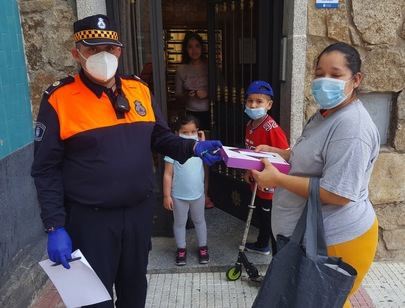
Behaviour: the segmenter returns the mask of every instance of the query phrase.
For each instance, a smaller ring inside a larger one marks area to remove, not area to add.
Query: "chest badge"
[[[136,111],[138,115],[143,116],[145,116],[147,112],[146,113],[146,109],[143,105],[141,101],[135,100],[134,105],[135,103],[135,111]]]

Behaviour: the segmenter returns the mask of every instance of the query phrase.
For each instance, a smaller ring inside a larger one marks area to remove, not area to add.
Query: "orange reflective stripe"
[[[85,86],[77,74],[74,82],[54,91],[48,100],[55,110],[58,116],[60,128],[60,138],[64,140],[76,134],[90,130],[123,124],[128,124],[138,122],[154,122],[156,121],[152,106],[149,89],[139,81],[133,80],[122,80],[122,89],[130,104],[131,108],[130,112],[125,113],[125,118],[118,120],[115,111],[107,95],[104,92],[99,100],[92,91]]]
[[[130,112],[125,115],[129,117],[130,122],[136,122],[141,121],[154,122],[156,121],[154,113],[152,106],[152,102],[149,88],[141,82],[136,80],[130,79],[121,79],[123,93],[124,93],[130,104],[131,108]]]

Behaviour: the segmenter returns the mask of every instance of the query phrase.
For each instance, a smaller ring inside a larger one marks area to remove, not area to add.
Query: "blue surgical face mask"
[[[318,78],[312,81],[312,87],[311,85],[312,94],[315,100],[321,109],[331,109],[337,106],[347,99],[351,93],[350,92],[347,96],[344,91],[346,83],[352,79],[346,80],[348,81],[332,78],[322,77],[324,78]]]
[[[267,114],[267,109],[263,107],[257,108],[251,108],[245,107],[244,113],[245,112],[251,119],[255,120],[259,119],[263,117]]]
[[[190,139],[198,141],[199,139],[198,140],[198,136],[197,134],[193,135],[191,135],[179,134],[179,136],[185,139]]]

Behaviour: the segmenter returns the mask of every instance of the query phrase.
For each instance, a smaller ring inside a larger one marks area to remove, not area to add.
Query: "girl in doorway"
[[[199,263],[204,264],[209,263],[209,257],[207,243],[207,231],[204,212],[204,203],[205,199],[204,190],[204,169],[202,161],[199,157],[192,157],[182,164],[166,156],[163,183],[163,189],[164,197],[163,204],[166,209],[173,211],[174,219],[173,229],[177,246],[176,261],[176,265],[181,266],[186,264],[187,251],[186,250],[186,224],[189,212],[195,227],[199,247],[198,251]],[[199,124],[197,119],[191,115],[187,115],[178,119],[175,126],[175,132],[181,137],[188,139],[203,140],[205,139],[203,131],[199,131]]]
[[[182,65],[179,65],[176,72],[176,98],[185,104],[186,113],[194,116],[200,121],[200,129],[205,130],[209,129],[209,111],[208,88],[208,64],[202,52],[203,44],[202,36],[195,32],[187,32],[182,43]]]
[[[195,116],[199,121],[201,130],[210,130],[209,110],[208,87],[208,64],[203,52],[203,39],[197,32],[187,32],[182,43],[182,64],[178,66],[176,73],[176,96],[177,100],[185,105],[186,113]],[[206,175],[205,180],[205,207],[208,209],[215,207],[208,195],[208,169],[206,166],[205,171]]]

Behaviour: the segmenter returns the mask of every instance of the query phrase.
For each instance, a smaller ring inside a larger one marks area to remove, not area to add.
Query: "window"
[[[359,97],[363,103],[377,127],[380,134],[381,144],[386,144],[389,137],[389,129],[391,117],[392,103],[392,93],[368,93],[366,94],[360,94]]]

